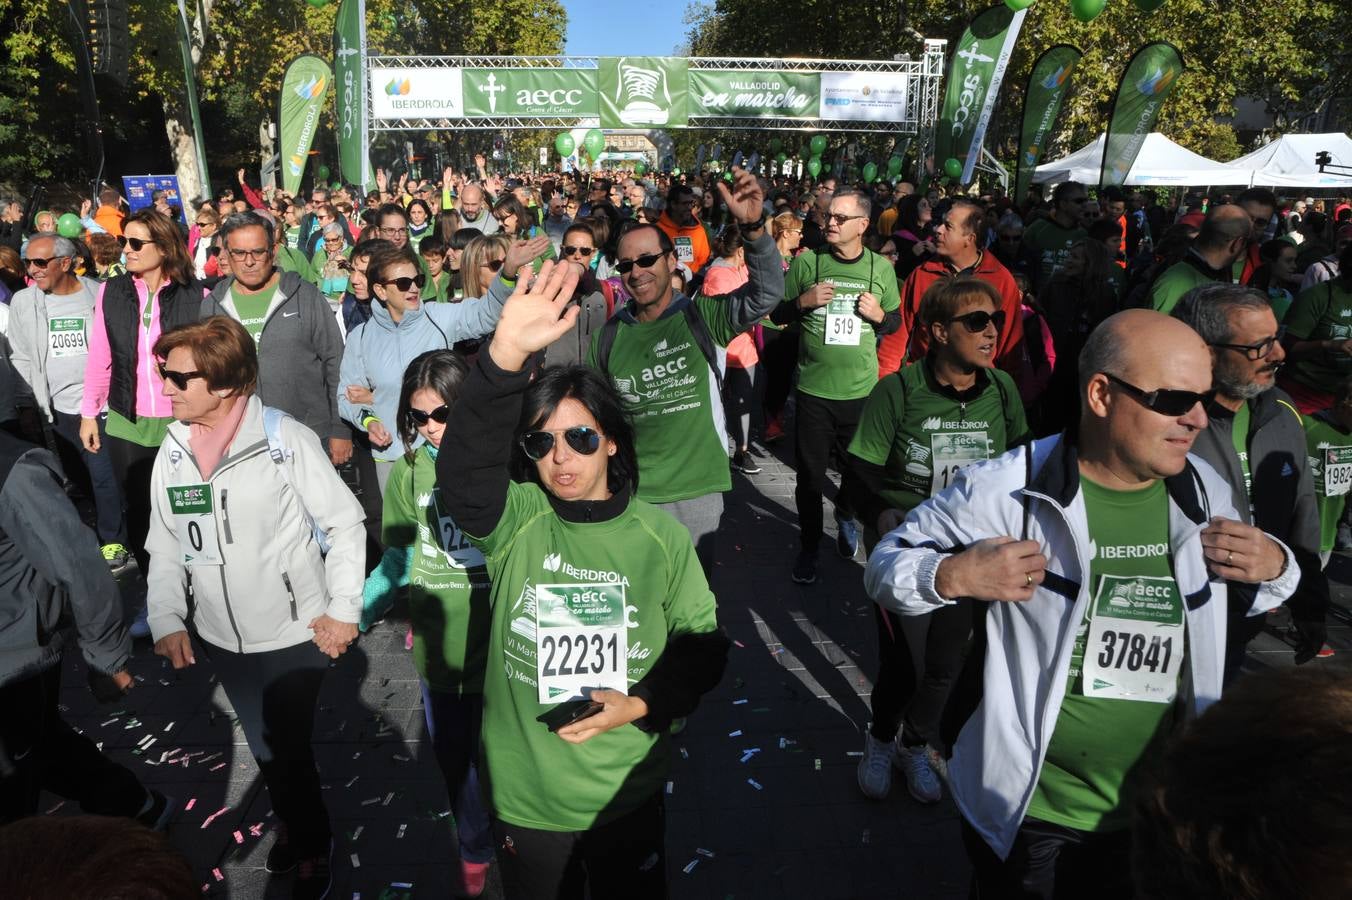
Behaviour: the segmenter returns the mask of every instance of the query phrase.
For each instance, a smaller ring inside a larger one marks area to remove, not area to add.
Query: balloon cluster
[[[1069,4],[1072,15],[1077,19],[1083,22],[1089,22],[1096,18],[1106,7],[1108,0],[1070,0]],[[1165,4],[1166,0],[1133,0],[1136,7],[1143,12],[1152,12]],[[1026,10],[1034,4],[1035,0],[1005,0],[1005,5],[1012,10],[1017,11]]]

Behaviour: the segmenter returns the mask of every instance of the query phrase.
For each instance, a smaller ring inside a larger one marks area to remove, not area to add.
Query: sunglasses
[[[410,417],[417,426],[426,426],[431,420],[444,425],[449,417],[450,410],[448,405],[443,404],[429,412],[415,408],[410,408],[408,412]]]
[[[1001,329],[1006,319],[1006,314],[1003,310],[992,312],[980,310],[951,318],[948,323],[961,322],[968,332],[979,333],[985,331],[993,321],[997,331]]]
[[[425,283],[425,277],[421,273],[412,277],[400,277],[381,282],[382,285],[387,286],[394,285],[400,292],[408,292],[415,285],[419,288],[423,287]]]
[[[826,218],[838,226],[842,226],[851,220],[865,219],[866,217],[862,215],[854,215],[828,214]]]
[[[564,245],[561,249],[564,256],[580,255],[585,256],[592,254],[595,248],[591,247],[574,246]]]
[[[1120,387],[1145,407],[1164,416],[1175,417],[1187,414],[1200,402],[1204,409],[1210,405],[1217,393],[1214,389],[1202,393],[1173,389],[1159,389],[1152,391],[1145,391],[1105,371],[1104,376],[1112,383]]]
[[[151,240],[145,240],[122,235],[118,237],[119,245],[124,248],[128,248],[134,252],[140,252],[145,245],[155,245],[157,241]]]
[[[487,261],[482,264],[483,266],[489,268],[492,272],[497,272],[502,269],[504,263],[504,259],[496,259]]]
[[[24,260],[25,266],[29,267],[44,268],[59,257],[53,257],[51,258],[28,258]]]
[[[623,260],[618,262],[615,267],[620,274],[628,274],[635,266],[645,269],[651,268],[655,263],[665,255],[664,253],[657,253],[653,254],[644,254],[632,260]]]
[[[545,457],[554,449],[556,432],[538,430],[524,433],[519,440],[519,445],[528,458],[537,462]],[[592,455],[599,449],[601,437],[600,433],[586,426],[576,426],[561,431],[565,441],[572,450],[583,455]]]
[[[179,372],[167,369],[163,363],[157,363],[157,370],[162,380],[172,382],[178,390],[183,391],[187,390],[188,384],[192,379],[205,377],[204,374],[198,371],[186,372]]]

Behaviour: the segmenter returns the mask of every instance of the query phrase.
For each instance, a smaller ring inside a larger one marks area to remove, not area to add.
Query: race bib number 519
[[[537,620],[536,624],[538,700],[542,703],[554,703],[587,697],[588,690],[607,688],[627,693],[627,639],[625,587],[617,584],[541,584],[535,590]]]

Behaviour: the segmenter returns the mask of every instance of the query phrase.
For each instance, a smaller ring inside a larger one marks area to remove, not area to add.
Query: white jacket
[[[189,425],[172,422],[154,465],[151,488],[152,512],[146,547],[151,557],[147,584],[150,629],[155,640],[191,626],[203,641],[238,653],[259,652],[292,646],[313,639],[308,623],[323,613],[340,622],[357,623],[361,617],[365,554],[364,511],[339,476],[313,431],[289,417],[282,420],[281,442],[295,453],[286,464],[304,505],[271,457],[263,427],[263,404],[251,395],[238,433],[209,479],[203,479],[189,447]],[[175,515],[170,510],[169,487],[204,483],[212,488],[215,534],[224,565],[185,566]],[[332,541],[327,557],[322,556],[305,516],[306,510]],[[187,599],[190,573],[192,603]]]
[[[904,615],[922,615],[949,603],[935,592],[934,575],[943,557],[983,539],[1004,536],[1036,540],[1048,559],[1044,581],[1028,602],[988,602],[984,636],[978,636],[968,665],[981,666],[979,677],[958,680],[946,718],[956,710],[968,714],[953,744],[949,773],[953,796],[964,817],[1001,858],[1006,858],[1032,798],[1065,694],[1074,642],[1091,596],[1088,524],[1075,449],[1056,435],[963,470],[951,487],[914,508],[900,527],[884,536],[869,558],[864,580],[868,593],[879,605]],[[1182,715],[1194,717],[1220,697],[1226,643],[1227,595],[1225,582],[1212,577],[1203,558],[1199,534],[1213,516],[1241,520],[1232,505],[1230,489],[1206,462],[1192,455],[1184,472],[1165,480],[1169,499],[1169,530],[1175,577],[1186,604],[1187,654],[1179,697]],[[1282,545],[1287,564],[1279,578],[1260,586],[1248,614],[1256,615],[1279,605],[1295,591],[1300,571],[1289,549]]]

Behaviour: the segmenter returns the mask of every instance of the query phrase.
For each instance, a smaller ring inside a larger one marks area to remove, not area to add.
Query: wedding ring
[[[1033,584],[1033,579],[1030,573],[1025,573],[1026,583],[1026,587],[1031,587]]]
[[[1232,564],[1234,555],[1233,551],[1228,551],[1226,562],[1227,567]]]

